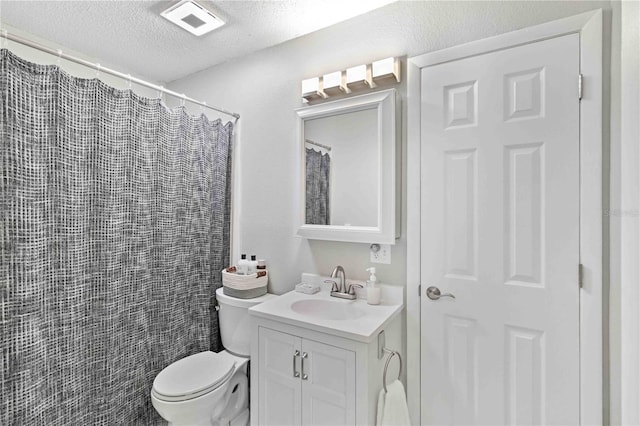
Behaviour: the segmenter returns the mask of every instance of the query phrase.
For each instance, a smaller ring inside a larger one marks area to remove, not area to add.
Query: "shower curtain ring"
[[[60,67],[61,61],[62,51],[61,49],[57,49],[57,59],[56,64],[59,68]]]
[[[163,98],[164,90],[164,86],[160,86],[158,89],[157,94],[159,99],[162,100]]]
[[[128,82],[128,90],[132,90],[132,85],[131,74],[127,74]]]
[[[101,67],[100,63],[97,63],[96,66],[96,74],[95,78],[98,79],[99,79],[101,71]]]
[[[186,96],[183,92],[181,100],[181,107],[185,107],[186,101]]]
[[[2,29],[2,39],[1,44],[2,42],[1,48],[3,49],[7,47],[8,37],[8,32],[6,29]]]

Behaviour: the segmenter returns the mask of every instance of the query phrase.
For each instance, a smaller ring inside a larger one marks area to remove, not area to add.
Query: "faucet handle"
[[[324,283],[332,283],[332,287],[331,292],[338,292],[339,290],[338,286],[336,282],[332,280],[325,280]]]
[[[353,283],[349,285],[348,290],[348,294],[352,295],[356,295],[354,287],[363,288],[363,286],[359,284],[357,284]]]

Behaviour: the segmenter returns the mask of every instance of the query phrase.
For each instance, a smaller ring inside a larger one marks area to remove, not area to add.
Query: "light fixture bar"
[[[384,59],[365,64],[354,66],[341,71],[335,71],[319,77],[308,78],[302,81],[302,99],[303,103],[309,103],[315,101],[342,94],[348,94],[374,88],[380,86],[398,83],[401,81],[400,66],[400,58],[396,57],[390,57]]]

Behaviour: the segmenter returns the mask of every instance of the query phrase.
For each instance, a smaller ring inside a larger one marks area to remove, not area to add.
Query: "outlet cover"
[[[387,264],[391,264],[391,245],[385,244],[378,244],[379,250],[376,252],[373,250],[370,251],[370,262],[373,263]]]

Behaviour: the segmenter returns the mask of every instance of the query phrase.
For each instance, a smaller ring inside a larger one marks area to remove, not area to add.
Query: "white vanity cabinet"
[[[322,290],[318,293],[310,295],[293,291],[259,304],[249,309],[252,330],[250,376],[251,384],[250,413],[252,426],[315,425],[375,425],[378,395],[383,386],[383,371],[388,354],[380,352],[379,343],[392,350],[402,351],[401,313],[403,309],[403,287],[382,286],[382,304],[373,306],[361,299],[345,300],[329,296],[331,287],[324,283],[329,278],[303,273],[302,282],[323,284]],[[390,363],[387,379],[389,384],[398,377],[399,362]],[[384,342],[379,336],[384,331]]]
[[[356,354],[353,350],[345,349],[264,327],[259,327],[258,334],[259,346],[258,371],[259,403],[257,424],[264,425],[352,425],[356,424],[355,402],[356,390]]]
[[[376,421],[376,411],[378,395],[382,385],[382,373],[387,355],[379,358],[377,337],[368,342],[357,341],[263,318],[253,318],[251,365],[251,425],[330,425],[334,426],[349,425],[374,425]],[[396,316],[384,327],[387,347],[401,349],[400,317]],[[398,376],[398,365],[395,360],[388,369],[388,384]]]

